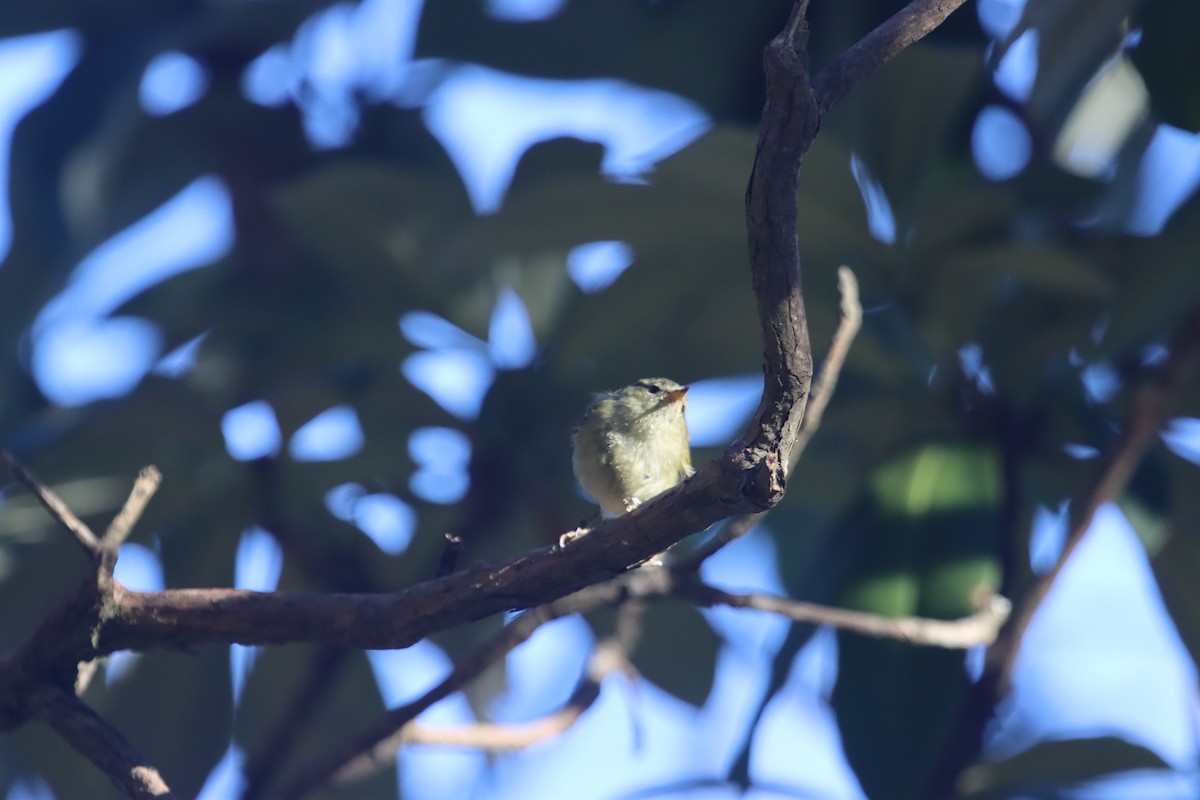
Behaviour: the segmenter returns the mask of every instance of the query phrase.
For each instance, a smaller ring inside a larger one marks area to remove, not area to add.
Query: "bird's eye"
[[[644,388],[651,394],[657,394],[661,392],[661,388],[655,385],[651,384],[643,384]]]

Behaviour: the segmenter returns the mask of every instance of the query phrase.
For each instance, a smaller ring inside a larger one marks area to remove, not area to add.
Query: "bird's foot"
[[[590,528],[580,526],[574,530],[561,534],[558,540],[558,548],[561,550],[565,549],[569,543],[581,538],[590,532]]]

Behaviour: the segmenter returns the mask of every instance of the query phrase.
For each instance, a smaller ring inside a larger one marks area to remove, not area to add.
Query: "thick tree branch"
[[[812,377],[812,358],[800,272],[800,256],[797,235],[797,186],[801,161],[816,135],[820,119],[808,74],[806,3],[798,2],[785,28],[764,50],[766,96],[754,162],[745,197],[750,267],[764,347],[764,389],[760,404],[741,443],[725,453],[732,473],[740,473],[742,492],[760,512],[774,506],[783,496],[791,453],[800,429]]]
[[[745,200],[752,284],[756,295],[764,345],[764,394],[739,449],[735,447],[726,452],[724,460],[728,474],[739,474],[742,494],[762,511],[776,504],[785,490],[790,458],[799,435],[812,375],[812,360],[800,274],[800,255],[796,231],[798,214],[797,187],[801,162],[818,131],[822,116],[857,84],[905,48],[935,28],[966,0],[915,0],[837,58],[814,79],[810,77],[807,48],[806,0],[796,2],[785,28],[764,50],[766,94],[755,158]]]
[[[18,479],[32,490],[54,519],[66,527],[91,557],[91,570],[73,597],[45,618],[19,647],[0,658],[0,729],[16,727],[31,719],[46,722],[68,743],[106,773],[113,782],[134,798],[169,797],[171,793],[162,778],[120,735],[79,699],[95,671],[94,656],[98,631],[112,607],[112,596],[118,584],[111,578],[119,544],[127,536],[157,486],[158,476],[153,467],[143,470],[130,497],[102,540],[97,538],[49,488],[39,482],[8,453],[0,449],[0,458]]]
[[[54,665],[68,685],[75,680],[75,665],[115,651],[185,646],[209,642],[253,644],[312,642],[378,649],[407,647],[433,632],[499,612],[542,605],[591,584],[602,582],[625,571],[626,566],[662,551],[680,536],[679,531],[697,530],[726,515],[721,505],[688,502],[690,494],[721,495],[718,470],[710,467],[691,481],[692,491],[675,490],[653,500],[633,514],[603,524],[566,549],[542,547],[499,563],[485,564],[389,594],[362,595],[312,592],[264,593],[230,589],[195,589],[145,593],[133,592],[102,574],[85,583],[78,596],[42,622],[26,642],[0,660],[0,687],[14,689]],[[0,722],[17,725],[24,717],[19,708],[5,705],[5,692],[0,691]],[[737,501],[730,498],[729,507],[739,509]]]

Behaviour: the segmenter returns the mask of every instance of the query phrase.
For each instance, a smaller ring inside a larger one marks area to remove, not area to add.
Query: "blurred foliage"
[[[760,350],[748,277],[742,204],[762,95],[758,54],[787,13],[783,0],[668,2],[575,0],[550,21],[517,24],[489,18],[478,1],[428,2],[416,37],[425,97],[461,61],[556,80],[611,77],[684,95],[712,115],[712,129],[636,183],[602,178],[599,146],[565,138],[526,151],[499,213],[476,217],[456,168],[422,123],[420,101],[390,102],[355,87],[359,126],[346,146],[314,147],[305,136],[304,109],[313,88],[296,79],[292,101],[271,109],[246,99],[246,67],[269,48],[290,41],[329,0],[241,3],[46,0],[0,7],[0,38],[69,27],[81,41],[79,62],[52,96],[22,119],[14,134],[8,192],[15,235],[0,272],[0,438],[89,521],[103,526],[141,465],[156,463],[167,477],[135,536],[161,557],[169,587],[230,585],[239,534],[256,523],[278,537],[285,554],[283,587],[375,591],[406,585],[433,575],[445,530],[465,536],[468,559],[496,557],[552,540],[590,513],[570,479],[568,434],[590,393],[655,373],[686,380],[758,373]],[[1053,137],[1089,80],[1144,18],[1141,46],[1132,51],[1161,119],[1194,129],[1200,101],[1186,0],[1036,0],[992,56],[969,11],[874,75],[828,116],[803,168],[799,224],[813,339],[820,351],[836,324],[835,267],[855,268],[868,314],[824,423],[771,519],[783,581],[793,595],[890,614],[963,615],[995,589],[1020,587],[1032,513],[1080,492],[1095,464],[1064,453],[1067,444],[1107,450],[1152,352],[1196,301],[1197,203],[1189,200],[1157,236],[1125,233],[1145,136],[1131,138],[1110,183],[1066,175],[1047,159]],[[150,374],[127,396],[78,408],[54,408],[28,374],[30,325],[82,257],[203,175],[217,175],[230,192],[238,240],[218,262],[151,287],[116,313],[153,320],[168,351],[203,335],[195,365],[179,378]],[[310,648],[276,648],[261,654],[235,719],[223,647],[192,655],[149,652],[112,688],[98,681],[86,697],[154,760],[181,796],[192,796],[233,735],[253,759],[297,702],[310,702],[282,768],[300,765],[383,708],[363,659]],[[832,698],[851,765],[873,797],[913,797],[966,679],[962,653],[932,652],[846,636],[840,641],[840,680]],[[539,348],[529,367],[498,370],[477,416],[451,414],[408,381],[399,365],[424,349],[400,334],[401,315],[431,311],[463,330],[461,348],[484,360],[495,299],[511,290],[524,302]],[[1164,598],[1192,655],[1200,654],[1200,510],[1194,465],[1160,448],[1124,503],[1148,547]],[[0,640],[9,647],[76,584],[79,558],[26,497],[3,484],[0,538]],[[1038,75],[1022,114],[1035,145],[1031,165],[1011,181],[987,182],[975,171],[968,142],[977,111],[998,98],[987,73],[1025,32],[1038,32]],[[220,428],[224,413],[254,399],[271,403],[284,439],[330,406],[352,406],[365,433],[363,448],[344,460],[302,463],[285,454],[245,464],[229,457]],[[1122,768],[1157,766],[1151,753],[1116,739],[1047,744],[965,775],[971,797],[1075,783]],[[692,608],[651,608],[635,662],[645,676],[694,705],[708,697],[720,640]],[[390,556],[324,505],[329,489],[349,482],[398,496],[417,510],[418,530],[404,555]],[[458,503],[433,503],[412,490],[411,432],[432,425],[463,431],[472,443],[469,491]],[[21,731],[0,749],[0,792],[27,773],[42,774],[60,797],[99,796],[94,777],[42,731]],[[181,50],[204,67],[209,83],[198,103],[163,117],[141,111],[137,86],[151,58]],[[898,2],[813,4],[813,57],[822,64],[899,6]],[[573,246],[608,239],[629,243],[636,260],[609,289],[588,295],[569,279],[564,260]],[[775,660],[772,699],[809,632],[797,627]],[[485,622],[437,638],[454,658],[495,627]],[[1111,397],[1091,393],[1083,376],[1102,365],[1119,379]],[[356,796],[394,797],[395,780],[381,778]],[[870,221],[863,201],[877,190],[887,207]],[[301,691],[315,674],[329,679],[315,700]],[[973,348],[982,370],[964,367],[963,348]],[[1200,411],[1194,382],[1181,407]]]
[[[979,764],[965,772],[960,782],[963,796],[972,800],[1007,797],[1017,792],[1026,797],[1052,797],[1057,790],[1094,780],[1103,775],[1135,770],[1167,769],[1168,765],[1149,749],[1111,736],[1099,736],[1090,738],[1043,742],[1008,758],[992,763]]]
[[[969,614],[998,587],[999,510],[1003,499],[1000,459],[995,449],[981,445],[930,443],[876,469],[865,500],[855,511],[857,518],[840,532],[859,534],[858,559],[839,599],[839,605],[893,615],[953,618]],[[947,730],[968,681],[961,653],[906,645],[846,634],[839,637],[840,672],[832,699],[848,755],[868,797],[917,795]]]
[[[1195,75],[1200,69],[1200,54],[1186,43],[1190,31],[1195,31],[1200,25],[1200,8],[1186,0],[1161,0],[1147,3],[1144,12],[1139,16],[1143,46],[1133,51],[1132,58],[1150,89],[1154,110],[1163,122],[1191,132],[1200,132],[1200,99],[1187,83],[1178,79],[1182,75]]]

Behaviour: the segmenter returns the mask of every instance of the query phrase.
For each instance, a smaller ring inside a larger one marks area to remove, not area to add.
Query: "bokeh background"
[[[0,171],[7,177],[0,231],[0,440],[92,524],[107,524],[141,465],[156,463],[166,480],[120,560],[118,578],[135,588],[215,586],[385,592],[432,576],[446,531],[464,537],[468,563],[548,543],[590,513],[570,474],[569,434],[591,393],[657,374],[688,382],[694,459],[703,464],[743,430],[762,383],[741,205],[762,103],[761,52],[791,5],[780,0],[284,0],[189,2],[46,0],[0,7]],[[835,268],[848,263],[860,279],[866,316],[827,418],[767,522],[705,564],[711,582],[890,614],[960,617],[993,591],[1014,592],[1057,559],[1067,511],[1120,431],[1135,387],[1164,360],[1169,337],[1200,298],[1198,6],[1184,0],[977,0],[868,80],[826,118],[801,175],[799,224],[812,331],[819,358],[836,320]],[[609,678],[591,710],[564,736],[514,755],[413,748],[380,775],[333,796],[373,797],[917,797],[982,654],[923,650],[794,625],[764,614],[672,605],[650,610],[634,660],[640,679]],[[1192,379],[1125,497],[1104,508],[1032,624],[969,797],[1190,799],[1200,795],[1196,656],[1200,651],[1200,386]],[[304,646],[116,654],[84,697],[153,761],[180,797],[258,797],[390,707],[421,694],[503,619],[452,630],[404,651],[363,653]],[[428,724],[533,720],[567,700],[605,618],[552,623],[475,685],[426,712]],[[10,648],[75,587],[85,565],[30,496],[0,478],[0,643]],[[115,796],[107,780],[48,732],[29,725],[0,739],[0,793],[10,800]],[[899,8],[900,2],[812,2],[812,49],[818,67]]]

